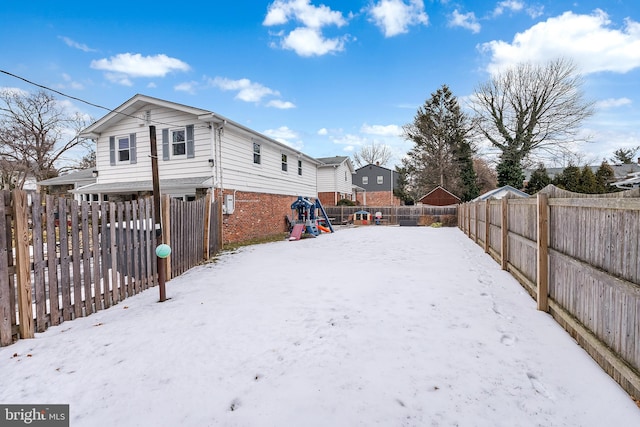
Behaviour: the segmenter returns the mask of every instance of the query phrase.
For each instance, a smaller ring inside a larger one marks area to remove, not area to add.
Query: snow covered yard
[[[218,262],[198,267],[167,283],[168,302],[159,304],[157,288],[151,289],[99,313],[64,324],[0,350],[0,403],[70,403],[71,426],[502,426],[640,426],[640,409],[547,314],[536,311],[535,304],[520,285],[457,228],[371,227],[339,229],[336,233],[294,242],[285,241],[242,248],[238,253],[222,255]]]

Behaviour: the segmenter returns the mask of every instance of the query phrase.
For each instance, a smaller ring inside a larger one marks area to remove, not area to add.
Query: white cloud
[[[225,91],[237,91],[235,98],[247,102],[259,102],[266,96],[279,96],[279,92],[245,78],[237,80],[233,80],[221,77],[216,77],[208,81],[213,86]]]
[[[177,71],[187,72],[190,68],[189,65],[182,61],[162,54],[151,56],[143,56],[139,54],[123,53],[125,54],[119,54],[108,59],[107,58],[91,61],[90,68],[106,71],[106,77],[112,82],[127,86],[133,86],[131,78],[138,78],[163,77],[172,72]]]
[[[277,100],[272,100],[267,103],[267,107],[273,107],[279,109],[289,109],[296,108],[295,104],[292,104],[294,103],[288,101],[284,101],[276,99]]]
[[[299,134],[295,131],[291,129],[286,126],[282,126],[276,129],[268,129],[262,132],[273,139],[291,147],[299,150],[303,148],[303,143],[300,139]]]
[[[617,108],[622,106],[631,105],[632,103],[631,99],[624,97],[622,98],[611,98],[599,101],[595,104],[597,109],[608,109]]]
[[[193,81],[189,81],[191,82],[184,82],[174,86],[174,90],[191,94],[195,94],[196,92],[196,88],[198,87],[198,83]]]
[[[424,10],[424,4],[422,0],[409,0],[409,4],[402,0],[381,0],[376,3],[372,4],[368,11],[371,21],[383,31],[385,37],[390,37],[409,32],[409,26],[422,24],[427,25],[429,21],[428,16]]]
[[[486,69],[493,73],[522,62],[547,62],[550,58],[563,57],[571,58],[585,74],[606,71],[625,73],[640,66],[640,23],[627,19],[623,28],[611,28],[611,21],[606,13],[599,9],[588,15],[580,15],[568,12],[539,23],[525,31],[516,35],[511,43],[503,41],[492,41],[479,46],[481,50],[490,54],[490,63]]]
[[[301,27],[292,31],[282,39],[281,45],[284,49],[293,50],[299,55],[304,57],[319,56],[331,53],[343,51],[346,37],[338,38],[325,38],[319,30],[314,28],[307,28]]]
[[[524,3],[520,1],[516,0],[506,0],[498,3],[493,12],[493,16],[497,16],[501,15],[507,10],[514,12],[518,12],[524,10]]]
[[[472,12],[467,13],[463,14],[456,9],[453,13],[449,22],[448,25],[452,27],[461,27],[470,30],[473,34],[480,32],[481,26],[478,21],[474,13]]]
[[[91,48],[84,44],[76,42],[68,37],[63,36],[59,36],[60,39],[64,41],[64,43],[68,45],[70,47],[81,50],[85,52],[94,52],[97,50]]]
[[[284,25],[293,22],[299,25],[289,32],[281,31],[270,34],[279,39],[280,43],[272,43],[272,45],[296,52],[298,55],[308,57],[343,51],[345,42],[351,38],[347,35],[331,38],[325,37],[322,31],[323,27],[334,25],[339,28],[348,23],[341,12],[333,10],[325,5],[315,6],[311,4],[309,0],[277,0],[269,5],[267,14],[263,22],[264,26]]]
[[[319,28],[329,25],[335,25],[339,27],[346,25],[346,21],[341,12],[332,10],[326,5],[315,6],[311,5],[309,0],[277,0],[269,5],[267,14],[263,22],[264,26],[282,25],[287,23],[291,20],[301,23],[304,27]]]
[[[372,125],[364,124],[361,128],[361,132],[365,134],[374,135],[395,137],[402,136],[403,132],[401,127],[397,125]]]
[[[318,136],[319,135],[324,136],[328,135],[329,131],[325,128],[322,128],[317,131]]]

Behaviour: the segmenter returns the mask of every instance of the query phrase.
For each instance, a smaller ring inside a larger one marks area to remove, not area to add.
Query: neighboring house
[[[383,206],[400,205],[400,199],[393,195],[393,191],[398,188],[399,174],[395,171],[383,167],[378,164],[369,164],[360,168],[355,171],[354,184],[362,188],[358,190],[357,199],[358,203],[365,206]]]
[[[222,205],[224,215],[222,225],[223,242],[227,243],[274,235],[286,231],[285,216],[291,213],[290,205],[300,196],[317,197],[317,160],[301,152],[213,112],[138,94],[85,129],[81,135],[96,142],[96,182],[73,190],[77,194],[103,194],[110,200],[132,200],[152,194],[151,140],[156,139],[160,192],[185,201],[201,197],[210,189]]]
[[[461,201],[461,199],[441,186],[437,186],[437,187],[421,198],[416,202],[419,204],[435,206],[447,206],[459,204]]]
[[[318,167],[318,197],[324,206],[336,206],[338,201],[342,199],[355,200],[356,195],[353,183],[353,175],[355,172],[353,165],[349,157],[343,156],[334,156],[336,157],[318,158],[321,163]]]
[[[68,197],[73,194],[72,191],[82,187],[96,182],[95,173],[93,169],[88,169],[71,172],[67,174],[41,181],[37,182],[39,191],[52,195],[63,197]],[[75,199],[79,201],[85,200],[88,201],[101,201],[105,198],[100,194],[75,194]]]
[[[472,200],[473,201],[484,201],[490,199],[501,199],[508,194],[511,196],[527,198],[531,196],[530,195],[509,185],[505,185],[505,186],[491,190],[483,194]]]

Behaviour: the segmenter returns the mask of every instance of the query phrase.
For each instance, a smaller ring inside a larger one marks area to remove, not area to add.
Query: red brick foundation
[[[235,210],[230,214],[223,214],[223,222],[222,226],[223,244],[240,242],[255,239],[271,237],[288,231],[285,219],[287,215],[291,216],[291,205],[298,197],[270,194],[235,191]],[[224,194],[234,194],[233,190],[225,190]]]

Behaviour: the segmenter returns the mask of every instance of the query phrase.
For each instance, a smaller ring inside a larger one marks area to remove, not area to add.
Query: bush
[[[356,204],[354,201],[344,198],[342,199],[341,199],[337,202],[337,206],[355,206]]]

